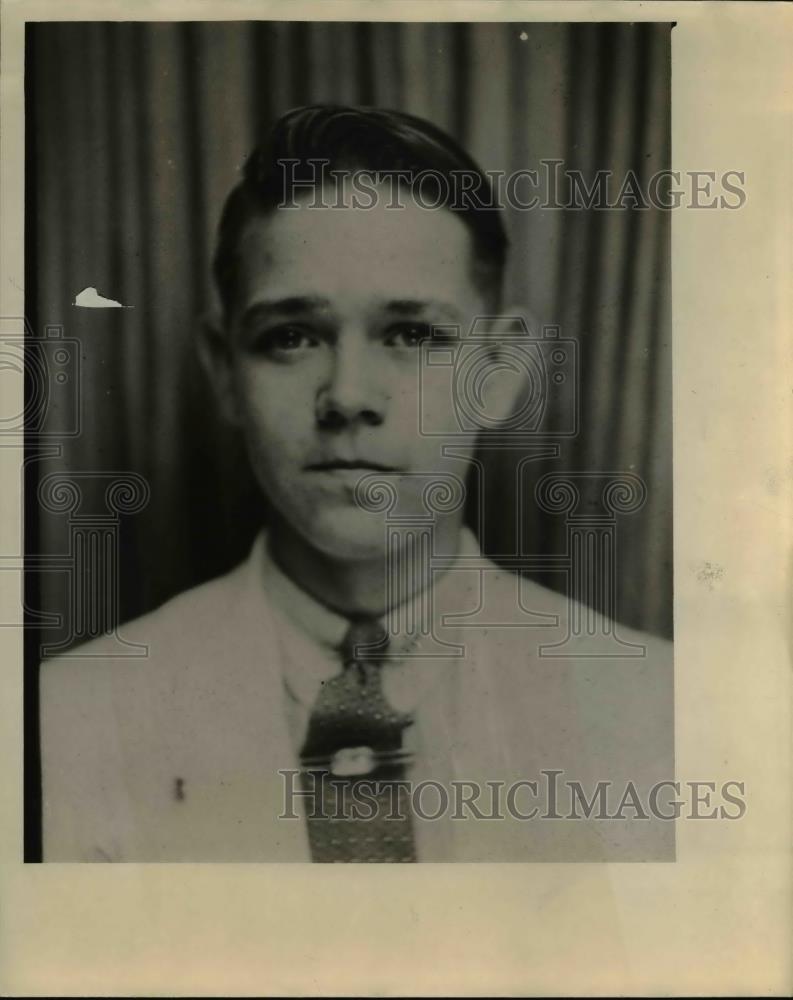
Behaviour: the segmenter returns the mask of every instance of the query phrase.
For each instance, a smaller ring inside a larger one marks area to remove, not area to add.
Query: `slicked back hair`
[[[303,193],[313,181],[317,188],[332,170],[342,173],[360,170],[373,175],[421,177],[421,193],[430,193],[434,210],[453,210],[467,227],[472,239],[474,280],[492,309],[500,303],[508,243],[500,209],[494,205],[491,180],[469,155],[440,128],[420,118],[397,110],[333,105],[315,105],[293,109],[280,118],[246,160],[242,179],[228,195],[220,221],[213,271],[223,309],[228,321],[238,292],[239,248],[242,232],[250,219],[274,211]],[[460,177],[467,174],[468,197],[460,197]]]

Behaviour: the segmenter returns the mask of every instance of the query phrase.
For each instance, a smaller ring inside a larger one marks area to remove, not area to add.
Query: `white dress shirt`
[[[69,861],[309,861],[310,853],[304,819],[284,819],[284,771],[299,769],[299,750],[319,682],[342,669],[336,648],[348,624],[295,587],[273,564],[262,532],[245,561],[229,573],[175,597],[160,608],[41,666],[41,709],[44,860]],[[407,614],[392,615],[393,649],[401,658],[385,663],[384,690],[395,707],[415,712],[408,734],[414,786],[430,783],[450,789],[453,782],[536,781],[542,769],[553,768],[580,782],[633,780],[643,787],[673,777],[673,705],[671,644],[625,628],[621,634],[644,652],[636,659],[593,657],[590,637],[569,635],[570,604],[562,595],[508,573],[481,556],[473,536],[465,532],[457,559],[435,582],[429,629],[415,643]],[[674,831],[670,824],[620,819],[605,822],[456,818],[450,808],[437,819],[414,823],[420,861],[531,861],[668,860],[674,858]],[[430,788],[423,807],[431,813],[437,798]]]

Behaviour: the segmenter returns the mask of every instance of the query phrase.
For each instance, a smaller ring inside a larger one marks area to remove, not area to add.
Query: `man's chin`
[[[342,562],[351,562],[383,558],[387,550],[386,523],[384,514],[363,511],[359,509],[327,511],[317,517],[308,531],[304,532],[304,537],[313,547],[327,556]]]

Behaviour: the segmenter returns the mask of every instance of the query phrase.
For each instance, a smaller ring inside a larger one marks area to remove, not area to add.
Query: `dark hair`
[[[508,242],[501,215],[494,201],[491,182],[478,165],[454,140],[433,124],[404,112],[377,108],[316,105],[293,109],[277,120],[262,143],[255,148],[246,161],[242,180],[227,197],[220,221],[213,271],[224,310],[228,318],[237,292],[238,248],[243,228],[252,217],[274,210],[292,195],[288,185],[297,181],[304,190],[307,181],[317,178],[317,161],[328,161],[324,170],[347,171],[357,169],[386,176],[403,170],[415,177],[423,173],[422,192],[426,191],[425,181],[445,182],[435,188],[437,207],[458,211],[473,239],[475,279],[494,304],[500,299]],[[466,197],[460,199],[457,182],[461,174],[468,175]],[[283,161],[291,161],[289,171],[284,170]]]

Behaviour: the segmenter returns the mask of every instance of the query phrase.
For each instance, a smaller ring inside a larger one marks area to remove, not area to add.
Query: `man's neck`
[[[369,559],[353,560],[336,559],[315,549],[278,518],[269,534],[270,554],[282,571],[298,586],[328,608],[346,617],[383,616],[391,609],[407,602],[433,582],[432,566],[429,559],[430,551],[454,557],[458,552],[462,527],[462,518],[439,518],[435,526],[430,550],[420,544],[413,532],[402,537],[402,545],[391,558],[401,561],[397,571],[388,572],[385,552]]]

